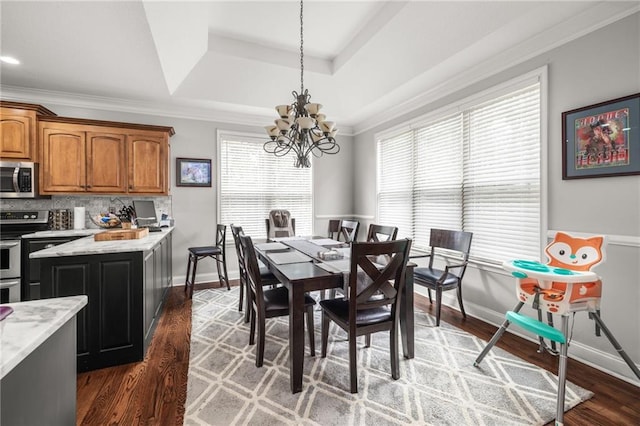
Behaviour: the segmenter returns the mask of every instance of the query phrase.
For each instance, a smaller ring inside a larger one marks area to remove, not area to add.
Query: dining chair
[[[359,227],[359,221],[341,220],[340,225],[339,231],[337,237],[338,242],[342,236],[345,242],[350,243],[356,241],[358,233]]]
[[[273,238],[288,237],[295,236],[295,218],[292,218],[290,213],[288,210],[276,209],[269,212],[268,216],[265,220],[265,224],[267,233],[267,240],[272,240]]]
[[[243,311],[244,294],[245,290],[248,296],[249,292],[247,278],[247,274],[245,266],[244,255],[240,243],[239,236],[244,234],[242,227],[231,224],[230,227],[234,240],[238,262],[239,277],[240,281],[239,300],[238,310]],[[279,283],[278,279],[274,276],[264,264],[258,260],[258,264],[261,278],[263,285],[269,286],[267,285],[273,286]],[[249,302],[250,304],[249,297],[247,296],[245,306],[245,323],[249,323]]]
[[[263,288],[263,284],[260,274],[255,250],[251,237],[240,234],[239,238],[244,256],[249,291],[247,295],[250,300],[250,345],[255,344],[255,335],[257,326],[258,341],[256,351],[256,367],[263,366],[264,354],[266,319],[289,315],[289,295],[286,287],[279,287],[268,289]],[[305,293],[305,307],[309,337],[310,355],[315,357],[315,344],[313,318],[313,309],[316,301]]]
[[[390,340],[389,344],[392,376],[395,381],[399,378],[398,333],[399,327],[400,297],[404,287],[407,261],[411,243],[409,239],[384,242],[353,242],[351,251],[348,298],[344,297],[319,301],[322,311],[322,357],[326,358],[330,320],[347,332],[349,344],[350,393],[357,393],[357,366],[356,337],[382,331],[390,331]],[[389,262],[384,265],[377,264],[370,259],[388,254]]]
[[[216,241],[214,246],[188,247],[188,260],[187,271],[185,281],[185,292],[188,298],[191,298],[194,290],[195,280],[198,261],[207,257],[213,258],[216,264],[220,285],[226,284],[228,290],[230,290],[226,262],[225,240],[226,236],[226,225],[216,224]]]
[[[367,237],[367,241],[371,242],[384,241],[395,240],[397,235],[398,229],[397,227],[390,226],[386,226],[374,224],[370,224]]]
[[[415,256],[411,258],[429,257],[429,267],[414,267],[414,284],[427,287],[430,303],[433,303],[431,290],[436,291],[436,326],[440,325],[442,292],[444,291],[456,289],[459,304],[462,315],[466,319],[462,296],[462,281],[468,262],[473,233],[453,230],[431,229],[430,234],[430,254]],[[455,257],[455,263],[445,264],[444,269],[434,268],[434,261],[437,257],[445,261],[441,249],[447,250],[447,259],[451,256]]]
[[[327,233],[328,238],[335,239],[338,237],[338,232],[339,234],[340,228],[341,220],[337,219],[330,219],[328,225],[328,235]]]

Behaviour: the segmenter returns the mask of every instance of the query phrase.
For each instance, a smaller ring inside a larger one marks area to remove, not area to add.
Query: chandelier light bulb
[[[290,129],[292,124],[291,120],[287,119],[276,119],[275,122],[276,126],[281,130],[279,131],[285,132]]]
[[[296,123],[300,126],[300,128],[304,130],[308,130],[316,126],[316,122],[313,118],[309,117],[300,117],[296,119]]]
[[[272,139],[272,140],[280,134],[279,128],[277,126],[273,125],[269,126],[266,126],[264,127],[267,133]]]
[[[285,119],[289,117],[293,109],[291,105],[279,105],[275,107],[275,108],[277,112],[280,116],[281,118]]]
[[[305,108],[310,115],[315,118],[317,113],[322,107],[322,105],[318,103],[310,103],[305,105]]]
[[[324,121],[320,123],[320,129],[326,134],[330,133],[333,129],[335,125],[335,123],[330,121]]]

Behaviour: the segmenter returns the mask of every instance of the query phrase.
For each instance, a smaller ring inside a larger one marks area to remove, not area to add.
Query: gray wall
[[[640,92],[640,14],[635,14],[611,25],[511,68],[407,114],[408,120],[543,66],[548,65],[548,135],[547,168],[548,202],[544,207],[547,211],[549,235],[558,230],[590,234],[606,234],[609,238],[606,262],[597,269],[603,280],[602,318],[635,363],[640,364],[640,221],[640,176],[629,176],[562,181],[561,126],[561,112]],[[498,270],[476,265],[466,272],[464,287],[465,309],[472,315],[497,325],[503,321],[505,311],[516,306],[514,279]],[[618,356],[606,338],[594,336],[594,325],[583,312],[576,315],[570,355],[640,385],[630,369]],[[385,129],[386,125],[381,126],[356,136],[354,143],[354,213],[363,216],[376,215],[375,190],[376,174],[375,170],[376,152],[375,133]],[[446,303],[458,307],[453,292],[449,292]]]

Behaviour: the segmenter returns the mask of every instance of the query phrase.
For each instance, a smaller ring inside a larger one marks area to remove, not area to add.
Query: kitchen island
[[[171,250],[172,226],[139,239],[110,241],[94,241],[93,235],[31,253],[28,258],[40,260],[40,298],[49,298],[82,294],[88,296],[88,307],[78,314],[77,337],[77,371],[86,371],[143,360],[159,318],[167,289],[171,284],[172,271],[171,264]]]
[[[5,425],[71,425],[76,423],[76,315],[87,305],[87,296],[68,297],[8,304],[14,311],[0,323],[0,424]]]

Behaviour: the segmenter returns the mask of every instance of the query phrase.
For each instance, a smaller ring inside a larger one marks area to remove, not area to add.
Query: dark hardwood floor
[[[182,286],[170,288],[165,306],[152,343],[143,362],[98,370],[79,374],[77,380],[77,425],[183,425],[187,382],[191,325],[191,301],[185,299]],[[594,392],[595,396],[565,414],[565,425],[640,425],[640,388],[570,359],[568,370],[568,380]],[[557,373],[557,358],[548,354],[536,353],[537,345],[506,332],[497,345],[513,354],[550,371]],[[489,340],[497,328],[471,317],[464,320],[458,311],[443,306],[442,319],[485,340]],[[427,298],[416,295],[416,307],[430,313],[431,307]],[[208,287],[212,285],[197,285],[195,290]]]

